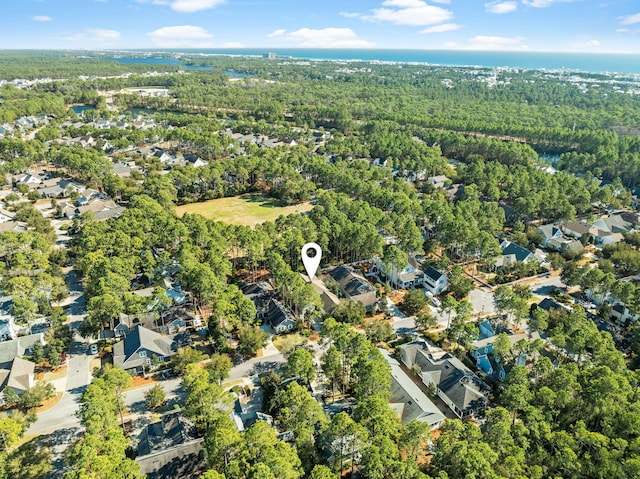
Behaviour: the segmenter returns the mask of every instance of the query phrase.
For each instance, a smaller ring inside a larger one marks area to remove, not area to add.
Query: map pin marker
[[[306,244],[302,248],[301,253],[303,264],[309,278],[309,282],[312,282],[313,278],[315,275],[320,264],[322,253],[320,246],[315,243],[311,242]],[[307,254],[309,250],[315,250],[315,256],[310,256]]]

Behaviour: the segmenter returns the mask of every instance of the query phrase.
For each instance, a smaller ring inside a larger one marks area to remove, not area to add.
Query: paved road
[[[68,375],[64,394],[61,400],[52,408],[38,415],[37,421],[28,428],[27,434],[48,434],[60,429],[77,429],[76,434],[80,432],[80,423],[75,414],[79,406],[79,398],[91,380],[91,374],[89,368],[92,357],[86,353],[88,344],[76,340],[71,346],[68,358]]]
[[[281,353],[266,356],[252,359],[237,365],[232,368],[229,375],[229,379],[233,380],[242,378],[243,377],[247,377],[277,368],[287,361]]]
[[[494,297],[493,291],[488,288],[484,287],[472,290],[469,295],[469,300],[473,306],[475,313],[479,313],[492,314],[496,312],[495,308]]]

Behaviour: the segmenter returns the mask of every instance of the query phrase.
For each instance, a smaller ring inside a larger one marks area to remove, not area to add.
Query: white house
[[[425,289],[435,295],[442,293],[448,286],[448,280],[446,274],[445,274],[430,266],[424,269],[423,281],[423,285]]]

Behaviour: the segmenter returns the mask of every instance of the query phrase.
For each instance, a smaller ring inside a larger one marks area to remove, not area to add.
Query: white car
[[[98,347],[96,343],[90,345],[89,351],[91,355],[96,355],[98,352]]]

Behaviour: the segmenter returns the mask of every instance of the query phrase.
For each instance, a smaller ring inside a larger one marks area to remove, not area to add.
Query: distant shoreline
[[[609,54],[595,53],[569,53],[518,51],[483,51],[437,50],[362,49],[261,48],[240,48],[236,49],[122,49],[100,52],[104,54],[151,54],[203,56],[218,56],[262,58],[271,52],[277,56],[271,61],[327,61],[385,63],[390,64],[414,64],[418,65],[475,68],[509,68],[523,70],[559,70],[605,74],[640,75],[640,54],[624,53]]]

